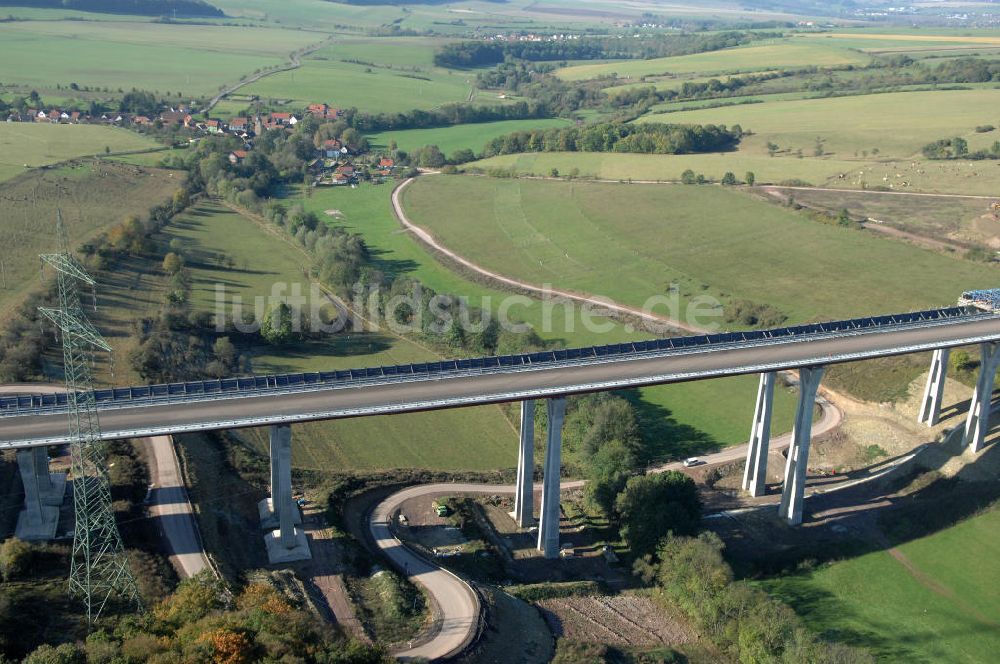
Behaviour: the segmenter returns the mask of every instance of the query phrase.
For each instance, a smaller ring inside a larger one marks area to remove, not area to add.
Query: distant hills
[[[151,16],[184,17],[224,17],[223,11],[201,0],[0,0],[0,7],[23,7],[65,9],[103,13],[128,14]]]

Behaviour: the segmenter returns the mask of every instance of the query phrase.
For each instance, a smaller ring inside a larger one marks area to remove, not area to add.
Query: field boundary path
[[[291,53],[287,64],[277,66],[254,74],[232,85],[227,86],[211,99],[205,108],[206,112],[211,110],[224,98],[245,86],[256,82],[268,76],[283,72],[290,71],[301,67],[301,58],[311,54],[333,42],[334,38],[331,36],[320,42]]]

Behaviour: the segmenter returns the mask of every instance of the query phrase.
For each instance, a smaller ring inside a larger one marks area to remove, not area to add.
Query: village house
[[[311,115],[322,120],[336,120],[340,113],[339,109],[333,108],[323,102],[322,104],[310,104],[307,108],[307,112]]]
[[[247,158],[248,152],[244,150],[233,150],[229,155],[229,160],[231,164],[236,165],[240,164]]]
[[[158,118],[163,122],[164,125],[175,125],[184,124],[190,116],[187,112],[181,111],[175,111],[174,110],[162,112]]]
[[[235,133],[243,133],[248,131],[251,127],[251,123],[248,117],[239,117],[237,118],[233,118],[229,123],[229,130]]]

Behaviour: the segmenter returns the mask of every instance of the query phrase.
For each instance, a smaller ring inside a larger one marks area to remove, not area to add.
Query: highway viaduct
[[[270,559],[279,562],[308,558],[309,551],[291,489],[291,425],[300,422],[430,410],[504,402],[521,402],[522,416],[514,516],[521,527],[533,523],[534,401],[545,400],[548,423],[537,546],[547,558],[559,556],[559,476],[562,426],[567,395],[754,373],[761,376],[752,426],[743,486],[753,496],[764,492],[775,375],[777,371],[798,370],[800,387],[791,443],[787,456],[779,515],[795,526],[801,522],[814,400],[826,365],[924,351],[934,352],[920,418],[929,425],[937,422],[949,348],[977,343],[981,350],[980,375],[965,425],[964,442],[974,454],[982,449],[988,427],[993,384],[1000,359],[1000,317],[993,308],[959,307],[746,332],[699,335],[597,347],[334,372],[262,376],[94,391],[103,438],[110,439],[270,425],[271,497],[260,504]],[[46,531],[51,491],[44,446],[69,442],[67,420],[69,394],[0,397],[0,449],[17,449],[26,492],[25,533]]]

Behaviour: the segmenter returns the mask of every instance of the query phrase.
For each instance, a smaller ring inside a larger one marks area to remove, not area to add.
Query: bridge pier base
[[[301,513],[292,496],[291,473],[291,427],[287,425],[271,425],[270,430],[269,445],[271,469],[271,498],[263,500],[257,505],[262,518],[262,527],[270,531],[265,534],[265,543],[270,564],[279,564],[310,559],[311,555],[305,532],[295,526],[301,523]]]
[[[561,457],[561,436],[566,404],[565,396],[547,399],[547,413],[548,417],[546,453],[544,467],[543,484],[538,533],[537,549],[543,552],[545,558],[550,559],[558,558],[560,554],[559,529],[560,521],[560,479]]]
[[[976,387],[971,400],[963,437],[963,446],[969,445],[971,452],[975,454],[981,451],[985,445],[985,439],[989,429],[990,414],[992,402],[993,387],[998,367],[1000,363],[1000,343],[993,342],[981,343],[981,363]]]
[[[512,516],[519,527],[526,528],[533,524],[534,494],[533,476],[534,472],[534,420],[535,404],[533,400],[523,400],[521,405],[520,441],[519,446],[514,508]]]
[[[791,525],[799,525],[802,521],[803,502],[810,445],[814,404],[816,395],[825,367],[805,367],[799,370],[800,382],[800,389],[792,435],[792,439],[787,458],[779,514]]]
[[[766,372],[761,374],[753,422],[748,446],[748,450],[742,484],[742,488],[748,491],[751,496],[755,497],[763,495],[766,490],[766,483],[773,399],[776,376],[775,372]]]
[[[930,371],[923,395],[919,417],[919,421],[929,426],[934,426],[939,422],[941,403],[950,353],[950,349],[939,349],[934,351]]]
[[[49,474],[47,448],[43,446],[26,449],[19,449],[16,455],[25,495],[25,509],[19,513],[14,536],[23,540],[50,540],[55,538],[60,512],[59,506],[62,504],[66,486],[66,474]]]

